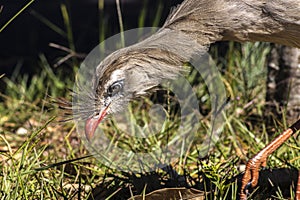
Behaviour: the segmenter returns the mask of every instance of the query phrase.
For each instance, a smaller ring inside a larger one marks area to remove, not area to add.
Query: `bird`
[[[111,54],[98,65],[94,73],[92,91],[87,96],[93,97],[92,104],[96,102],[96,111],[90,115],[86,121],[86,130],[87,136],[92,136],[97,126],[106,116],[123,110],[125,106],[130,101],[144,95],[159,84],[162,80],[169,79],[173,79],[185,70],[183,68],[183,63],[188,62],[191,58],[193,54],[199,54],[206,51],[210,44],[217,41],[225,40],[248,41],[270,41],[300,47],[300,31],[299,24],[296,23],[299,18],[298,12],[300,8],[294,9],[292,5],[293,1],[283,3],[279,1],[278,6],[285,5],[286,13],[290,16],[280,19],[277,15],[280,11],[272,1],[240,1],[231,1],[221,0],[217,1],[199,0],[194,1],[190,0],[186,0],[171,11],[163,26],[152,36],[143,41],[131,46],[117,51]],[[90,108],[95,108],[95,106],[85,108],[86,112],[91,111]],[[180,56],[171,53],[173,52],[181,52]],[[288,19],[291,26],[286,26]],[[272,15],[276,16],[277,20],[274,20]],[[252,15],[246,15],[247,12]]]
[[[240,42],[251,41],[260,41],[273,42],[298,47],[300,47],[300,7],[295,6],[292,0],[287,1],[255,0],[220,0],[216,1],[204,0],[185,0],[171,11],[163,26],[153,35],[138,43],[133,45],[116,51],[112,53],[99,63],[94,72],[89,75],[93,85],[87,88],[78,84],[78,89],[84,91],[80,98],[86,103],[76,105],[75,111],[80,119],[85,120],[85,134],[89,141],[92,138],[99,124],[107,117],[122,111],[130,101],[146,95],[160,84],[162,80],[171,79],[176,79],[177,76],[185,71],[184,63],[189,62],[193,55],[198,55],[207,51],[209,45],[217,41],[231,40]],[[250,186],[255,187],[258,176],[251,175],[257,173],[261,164],[259,160],[254,167],[255,173],[252,173],[253,166],[249,164],[243,180],[243,184],[241,192],[241,199],[246,199],[245,188]],[[283,141],[280,137],[275,144],[281,144],[289,137],[300,129],[300,123],[299,120],[284,133],[289,135]],[[269,155],[271,151],[264,151],[264,156],[258,155],[265,158]],[[300,199],[300,194],[297,192],[297,198]],[[181,52],[180,56],[173,52]],[[253,160],[257,161],[257,157]],[[298,192],[300,188],[298,184]]]

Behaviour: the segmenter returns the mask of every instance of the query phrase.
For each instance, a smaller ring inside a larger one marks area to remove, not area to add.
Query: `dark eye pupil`
[[[119,82],[112,84],[108,89],[108,94],[111,96],[113,96],[121,91],[122,87],[122,83],[120,82]]]
[[[120,85],[113,85],[111,89],[112,89],[112,93],[113,92],[119,91],[120,87]]]

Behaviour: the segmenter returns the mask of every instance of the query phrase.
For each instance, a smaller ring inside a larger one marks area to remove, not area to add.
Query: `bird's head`
[[[167,60],[162,57],[166,52],[156,49],[139,49],[138,51],[128,48],[130,49],[123,49],[115,52],[106,58],[98,65],[94,74],[92,92],[86,93],[89,95],[93,94],[93,98],[88,98],[92,101],[88,101],[85,108],[91,111],[86,118],[85,129],[85,134],[88,139],[92,138],[100,122],[109,115],[121,112],[128,104],[132,100],[148,94],[150,90],[151,90],[158,86],[163,79],[174,79],[178,74],[181,71],[179,67],[178,58],[169,62],[169,58],[173,56],[168,53]],[[158,59],[154,59],[155,54]]]

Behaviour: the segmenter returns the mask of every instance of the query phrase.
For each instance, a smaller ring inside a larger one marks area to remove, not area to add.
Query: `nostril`
[[[100,114],[100,112],[96,112],[93,114],[93,118],[99,118]]]

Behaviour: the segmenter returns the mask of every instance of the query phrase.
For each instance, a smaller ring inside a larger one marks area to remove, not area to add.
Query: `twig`
[[[81,53],[77,53],[70,49],[66,47],[53,43],[49,43],[49,46],[63,51],[68,53],[67,55],[62,58],[56,63],[55,62],[54,67],[57,67],[68,60],[73,57],[81,58],[85,58],[86,56],[86,54]]]

